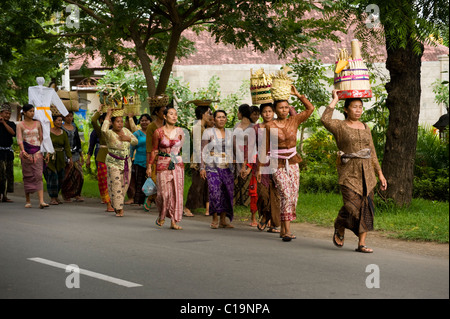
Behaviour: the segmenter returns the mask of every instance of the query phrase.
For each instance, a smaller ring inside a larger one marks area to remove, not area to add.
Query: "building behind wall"
[[[193,56],[175,61],[172,72],[174,76],[182,78],[185,83],[189,83],[189,87],[193,91],[207,86],[211,76],[218,76],[222,96],[237,92],[245,79],[250,80],[250,69],[256,70],[262,67],[268,73],[272,73],[280,69],[283,64],[290,62],[289,58],[279,59],[276,53],[272,50],[262,53],[252,51],[251,47],[236,49],[231,45],[217,44],[214,39],[206,32],[198,34],[187,30],[183,35],[195,42],[197,52]],[[448,60],[449,48],[439,45],[434,47],[427,45],[422,59],[421,82],[422,87],[421,102],[421,111],[419,119],[420,124],[434,124],[446,111],[444,106],[436,104],[432,90],[432,83],[438,79],[443,80],[448,80],[449,65]],[[72,89],[79,89],[80,97],[90,100],[89,111],[95,110],[100,103],[94,86],[83,87],[83,83],[94,83],[107,69],[101,66],[101,59],[97,57],[88,61],[88,67],[94,75],[91,79],[85,79],[79,72],[82,63],[76,62],[70,68]],[[324,65],[334,65],[334,58],[337,44],[326,40],[317,50],[321,53],[314,58],[320,59]],[[384,47],[372,47],[373,51],[378,53],[379,60],[375,61],[375,66],[384,74],[388,76],[389,74],[385,67],[384,62],[386,53]],[[342,42],[349,49],[352,38],[352,34],[341,34]],[[243,103],[251,104],[250,89]],[[333,73],[330,69],[328,75],[333,78]],[[300,92],[308,96],[307,92]]]

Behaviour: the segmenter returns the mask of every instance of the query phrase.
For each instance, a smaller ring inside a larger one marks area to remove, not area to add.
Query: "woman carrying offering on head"
[[[64,123],[61,128],[67,133],[69,140],[70,147],[72,155],[72,166],[67,167],[62,189],[62,195],[64,200],[70,202],[74,196],[76,202],[80,202],[84,201],[81,195],[82,188],[84,181],[82,166],[83,166],[84,162],[82,151],[81,141],[78,129],[74,123],[74,115],[73,111],[69,111],[68,115],[64,119]]]
[[[98,186],[102,202],[107,205],[106,212],[114,212],[114,209],[111,204],[111,201],[108,190],[108,183],[107,174],[106,157],[108,153],[108,149],[105,136],[102,132],[101,128],[103,124],[106,114],[102,112],[103,105],[100,105],[97,111],[92,115],[91,122],[99,140],[99,149],[97,154],[95,158],[97,166],[97,174]]]
[[[192,211],[198,208],[206,208],[205,215],[209,215],[209,199],[207,181],[200,177],[199,163],[201,160],[201,142],[203,133],[207,126],[209,127],[213,126],[213,117],[209,106],[200,105],[195,108],[195,113],[197,121],[192,128],[192,138],[193,150],[190,167],[191,169],[191,178],[192,182],[187,195],[184,211],[184,216],[189,217],[194,217]]]
[[[132,164],[130,156],[130,145],[136,145],[138,142],[137,138],[126,128],[124,127],[123,118],[122,116],[112,117],[112,109],[109,108],[101,128],[102,134],[104,134],[108,149],[105,162],[107,169],[108,192],[111,200],[111,204],[118,218],[123,216],[124,198],[128,188],[131,176],[131,170]],[[112,128],[110,129],[110,124],[112,124]]]
[[[335,89],[332,94],[333,100],[323,113],[321,120],[327,130],[331,132],[334,136],[339,150],[337,167],[339,182],[344,204],[340,210],[335,221],[335,231],[333,237],[333,243],[338,247],[343,247],[345,230],[349,229],[360,239],[356,251],[366,253],[373,253],[372,249],[367,247],[365,241],[368,231],[373,230],[373,213],[374,209],[373,200],[373,190],[377,183],[375,172],[378,176],[381,184],[381,190],[387,190],[387,183],[378,161],[369,127],[360,121],[363,109],[362,99],[346,99],[344,106],[345,120],[332,119],[332,115],[339,99]]]
[[[53,205],[57,205],[62,203],[58,197],[62,187],[65,175],[66,159],[70,168],[73,166],[72,157],[68,134],[62,129],[63,121],[63,116],[61,114],[53,116],[54,127],[51,127],[50,132],[50,136],[55,153],[51,155],[44,171],[44,176],[47,182],[47,190],[51,199],[50,204]]]
[[[258,222],[257,227],[261,232],[267,227],[269,227],[268,232],[280,233],[280,229],[276,228],[280,226],[280,199],[271,174],[263,173],[258,169],[260,164],[257,157],[257,161],[252,166],[252,174],[254,174],[257,181],[257,210],[259,213],[260,219]],[[266,132],[265,127],[267,123],[273,121],[275,112],[274,113],[273,103],[265,103],[260,105],[260,112],[263,122],[259,123],[254,126],[256,137],[255,141],[260,151],[264,156],[264,150],[266,139]],[[294,107],[290,106],[289,116],[293,116],[297,114]]]
[[[298,197],[299,185],[299,167],[298,163],[303,159],[296,153],[297,131],[300,124],[309,118],[315,108],[304,95],[300,95],[294,86],[291,86],[291,94],[296,96],[302,102],[306,109],[300,113],[293,116],[288,117],[290,110],[290,106],[287,100],[275,101],[274,108],[277,118],[264,126],[267,130],[266,144],[269,157],[277,160],[277,167],[272,176],[280,197],[280,207],[281,229],[280,237],[285,241],[289,241],[296,238],[290,231],[290,222],[296,219],[296,209]],[[270,141],[276,139],[278,142],[277,148],[270,144]]]

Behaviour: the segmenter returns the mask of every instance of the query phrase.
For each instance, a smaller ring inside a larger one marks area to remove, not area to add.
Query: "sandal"
[[[120,209],[115,210],[117,209],[114,209],[115,215],[117,217],[123,217],[124,213],[124,210],[122,209],[118,210]]]
[[[219,228],[218,223],[211,223],[210,226],[211,229],[218,229]]]
[[[344,244],[343,242],[344,238],[344,236],[339,234],[338,229],[335,229],[335,231],[333,235],[333,241],[334,245],[340,248],[342,248]],[[342,244],[338,244],[336,240],[336,236],[341,240]]]
[[[157,223],[155,224],[159,227],[162,227],[165,221],[166,220],[161,220],[158,218],[155,223]]]
[[[367,253],[373,253],[373,250],[364,245],[359,245],[358,248],[355,249],[356,252]]]
[[[40,209],[42,209],[46,207],[48,207],[50,206],[46,203],[41,203],[39,206]]]
[[[190,211],[183,210],[183,216],[186,217],[194,217],[194,214],[189,210]]]
[[[31,203],[27,203],[25,206],[25,208],[31,208],[32,206],[32,204]]]
[[[280,233],[280,230],[275,227],[269,227],[269,230],[268,228],[267,232],[272,233]]]
[[[222,223],[218,225],[220,226],[218,227],[223,228],[231,228],[229,229],[234,228],[234,226],[230,224],[227,223],[223,224]]]
[[[176,230],[181,230],[184,229],[180,226],[176,224],[172,224],[170,228]]]
[[[146,197],[144,201],[144,211],[149,212],[151,207],[151,202],[149,205],[148,201],[148,197]]]
[[[288,237],[292,239],[296,239],[297,237],[295,235],[291,234],[286,234],[282,235],[280,231],[280,238],[282,238],[282,239],[286,237]]]
[[[293,234],[287,235],[287,234],[283,236],[279,236],[282,238],[282,241],[287,242],[291,241],[292,239],[296,239],[296,235],[295,237]]]
[[[268,219],[263,222],[262,223],[262,219],[265,217],[262,217],[258,223],[257,226],[258,230],[262,231],[266,228],[269,221]]]

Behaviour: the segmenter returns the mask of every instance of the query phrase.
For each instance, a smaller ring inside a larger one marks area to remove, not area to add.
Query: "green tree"
[[[309,129],[314,133],[318,127],[322,128],[323,127],[320,121],[320,116],[318,112],[319,108],[329,104],[330,96],[327,83],[330,80],[326,74],[327,68],[323,65],[321,61],[314,58],[297,58],[296,56],[288,66],[293,70],[289,72],[294,79],[294,85],[300,94],[304,94],[315,107],[314,112],[308,120],[302,124],[300,131],[300,140],[298,146],[299,151],[303,154],[303,143],[305,136],[305,131]],[[305,109],[300,100],[294,99],[290,105],[293,105],[298,113]]]
[[[27,102],[27,88],[32,85],[36,85],[36,76],[43,76],[52,78],[59,76],[60,63],[64,62],[65,47],[55,36],[54,28],[48,23],[52,18],[52,14],[57,10],[59,0],[44,0],[36,7],[35,1],[23,0],[9,0],[0,2],[0,101],[10,101],[15,100],[22,103]]]
[[[166,0],[147,1],[135,0],[124,1],[116,0],[62,0],[62,3],[76,5],[80,10],[79,30],[71,30],[70,25],[62,36],[72,43],[72,49],[75,53],[92,55],[98,51],[108,65],[113,65],[119,63],[141,65],[145,77],[149,96],[165,93],[175,58],[182,58],[193,52],[193,43],[182,36],[184,30],[207,31],[219,42],[231,44],[239,49],[250,44],[258,51],[263,52],[272,49],[281,56],[291,53],[297,53],[314,50],[314,45],[317,40],[326,38],[337,39],[330,30],[342,30],[342,23],[338,17],[329,16],[328,13],[335,4],[331,1],[323,1],[318,4],[305,0],[282,1],[238,0],[200,0],[188,1]],[[156,84],[151,66],[158,59],[163,64]],[[318,12],[322,14],[323,19],[305,18],[307,12]]]
[[[387,96],[386,105],[389,111],[389,123],[386,135],[386,141],[382,166],[383,172],[388,181],[387,197],[392,199],[399,205],[410,205],[413,193],[414,161],[416,150],[421,91],[421,60],[424,49],[424,44],[436,44],[433,40],[440,37],[449,24],[449,7],[447,1],[418,0],[414,1],[400,0],[358,0],[356,1],[340,1],[341,9],[340,14],[346,22],[356,24],[355,36],[359,38],[366,46],[369,41],[382,41],[385,45],[387,54],[386,67],[390,74],[390,80],[386,85]]]

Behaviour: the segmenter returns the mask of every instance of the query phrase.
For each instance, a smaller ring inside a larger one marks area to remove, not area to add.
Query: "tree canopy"
[[[145,76],[149,95],[164,93],[175,59],[185,57],[193,52],[195,45],[181,34],[186,30],[209,31],[217,42],[231,44],[238,48],[250,45],[256,50],[262,52],[272,49],[281,56],[309,51],[313,51],[315,42],[321,39],[338,39],[330,30],[343,30],[344,26],[339,18],[328,14],[334,5],[332,1],[322,1],[319,5],[306,0],[280,1],[238,0],[202,0],[186,1],[168,0],[146,1],[133,0],[129,1],[111,0],[96,1],[86,0],[64,0],[63,3],[75,5],[80,9],[79,29],[75,32],[66,26],[66,33],[62,35],[71,43],[71,50],[79,54],[92,54],[99,51],[105,63],[111,65],[133,63],[141,66]],[[163,65],[159,78],[159,82],[155,83],[150,65],[158,59]]]

